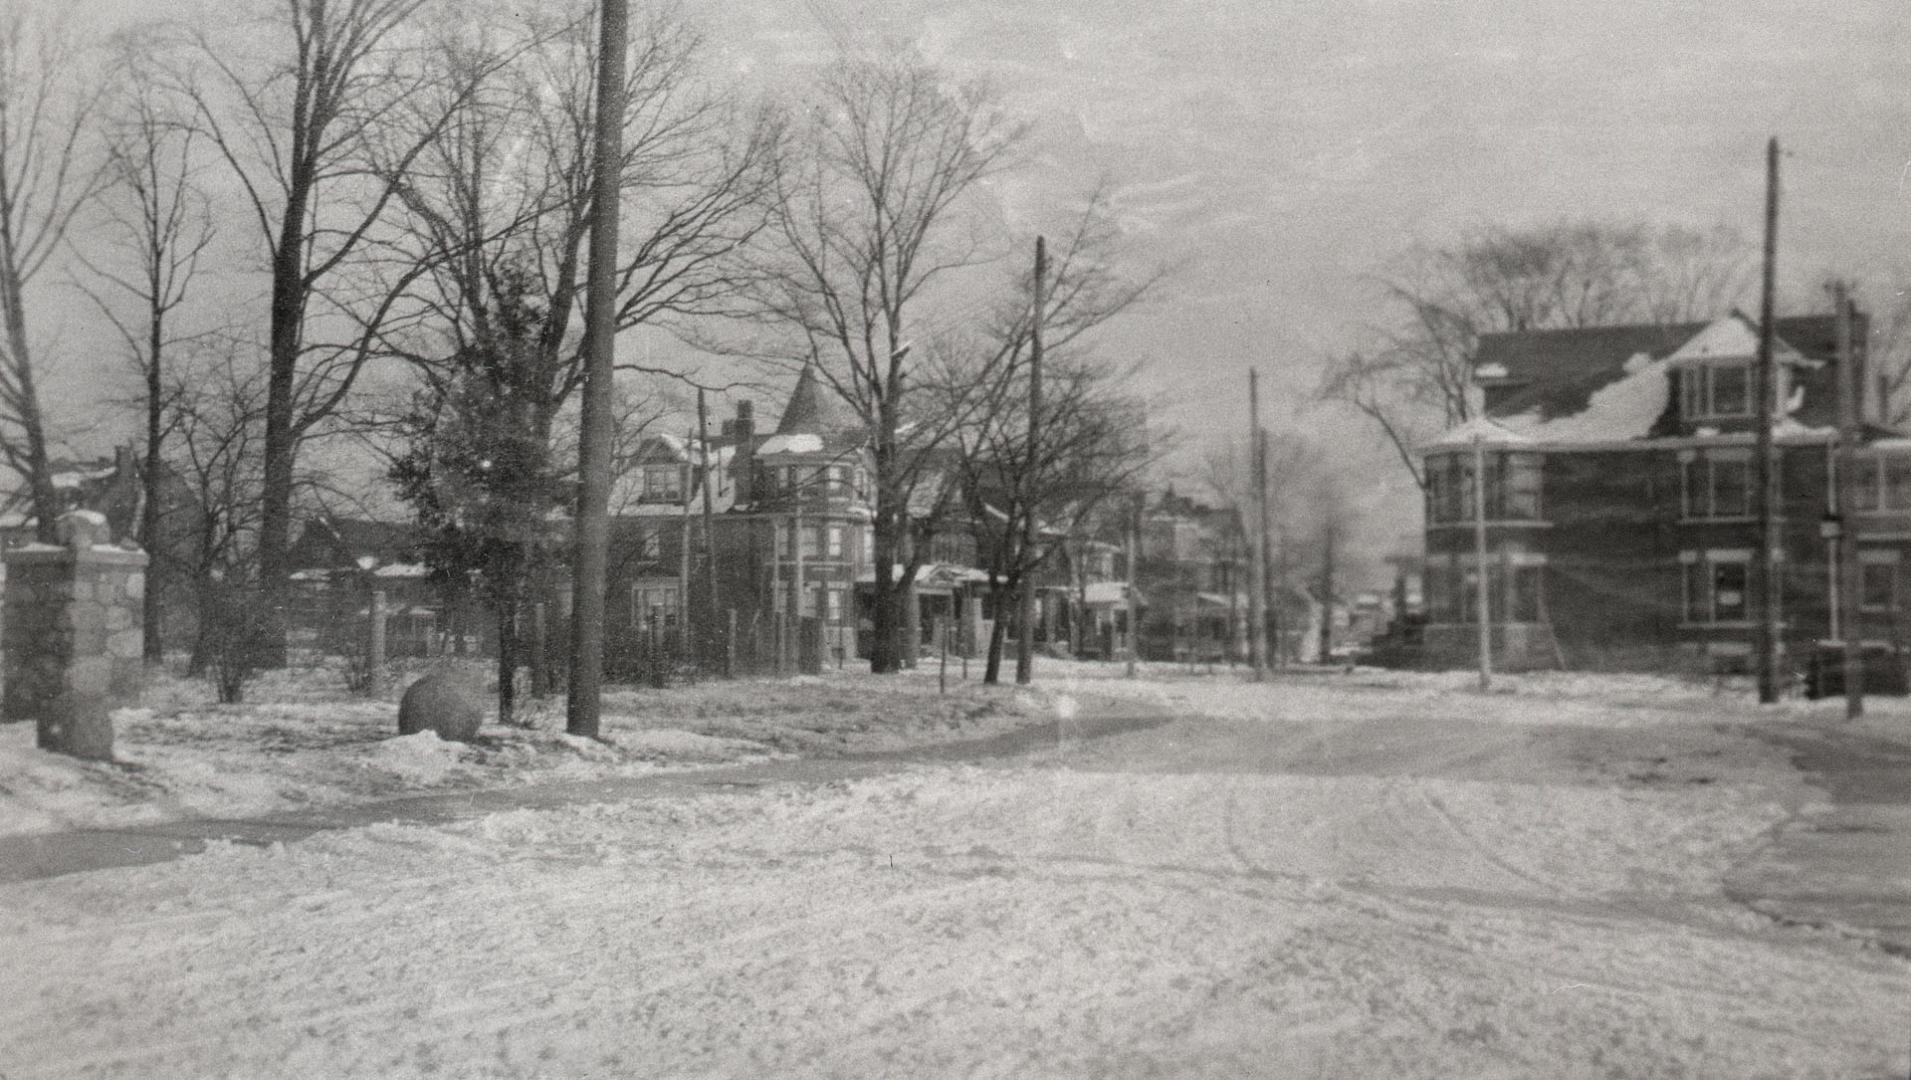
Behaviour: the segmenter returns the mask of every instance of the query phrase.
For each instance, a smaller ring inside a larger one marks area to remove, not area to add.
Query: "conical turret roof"
[[[833,387],[825,385],[816,371],[814,362],[805,362],[776,429],[778,435],[803,434],[834,434],[857,426],[847,407]]]

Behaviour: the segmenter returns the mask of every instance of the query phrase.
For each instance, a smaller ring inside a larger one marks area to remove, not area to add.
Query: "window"
[[[1682,412],[1687,419],[1749,416],[1751,412],[1751,368],[1748,360],[1692,364],[1681,371],[1681,390]]]
[[[1507,592],[1505,603],[1505,618],[1512,623],[1539,623],[1542,618],[1541,588],[1543,567],[1539,565],[1514,565],[1511,569],[1510,588]]]
[[[842,622],[844,590],[831,588],[825,592],[826,604],[825,618],[830,624],[838,624]]]
[[[1486,465],[1486,518],[1495,521],[1535,521],[1541,519],[1541,456],[1536,454],[1495,451],[1483,455]],[[1433,523],[1466,523],[1474,520],[1477,489],[1474,477],[1474,458],[1470,451],[1429,456],[1426,465],[1426,517]]]
[[[1691,519],[1740,518],[1750,514],[1750,494],[1752,477],[1750,452],[1746,450],[1710,450],[1694,452],[1682,460],[1682,492],[1684,516]]]
[[[1898,552],[1889,550],[1877,551],[1859,551],[1861,569],[1861,608],[1866,611],[1894,611],[1897,606]]]
[[[682,501],[684,487],[681,467],[677,465],[653,465],[643,467],[643,501],[669,502]]]
[[[1749,575],[1750,553],[1742,550],[1716,551],[1702,553],[1688,552],[1682,554],[1683,604],[1684,620],[1688,623],[1741,623],[1749,620]]]
[[[638,526],[638,538],[641,557],[647,560],[656,560],[662,558],[662,528],[654,525],[644,524]]]
[[[1452,564],[1430,561],[1426,567],[1423,585],[1429,621],[1439,623],[1457,622],[1457,607]]]
[[[1889,510],[1911,510],[1911,457],[1893,456],[1883,460],[1883,508]]]
[[[673,626],[678,608],[678,593],[675,585],[631,586],[631,618],[634,625]]]
[[[839,559],[844,555],[844,530],[839,526],[828,526],[827,535],[827,546],[826,551],[828,558]]]
[[[1537,454],[1508,454],[1501,457],[1504,482],[1501,486],[1501,503],[1499,517],[1506,519],[1537,520],[1541,517],[1540,489],[1541,459]]]
[[[1880,508],[1881,462],[1875,458],[1861,457],[1855,459],[1851,487],[1852,509],[1856,511],[1874,511]]]

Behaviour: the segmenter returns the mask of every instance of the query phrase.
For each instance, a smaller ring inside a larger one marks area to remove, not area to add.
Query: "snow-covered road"
[[[1290,714],[1268,706],[982,766],[920,766],[846,783],[773,786],[699,797],[514,811],[444,826],[376,825],[271,849],[225,846],[178,862],[0,887],[0,1076],[602,1077],[655,1076],[1885,1077],[1906,1075],[1911,965],[1838,934],[1780,927],[1724,899],[1723,876],[1795,807],[1795,793],[1759,777],[1758,754],[1668,714],[1625,713],[1620,724],[1514,723],[1490,715],[1417,717],[1389,744],[1380,727],[1334,727],[1293,695]],[[1645,735],[1603,752],[1593,731],[1641,728]],[[1626,781],[1634,767],[1656,768],[1673,782]],[[1357,719],[1383,724],[1378,701]]]

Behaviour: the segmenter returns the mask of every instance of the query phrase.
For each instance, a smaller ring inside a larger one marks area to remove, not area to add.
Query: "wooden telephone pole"
[[[627,36],[627,0],[602,0],[594,134],[595,145],[588,260],[584,381],[581,389],[580,478],[574,525],[572,657],[567,703],[567,733],[594,738],[599,734],[604,641],[605,585],[608,550],[608,511],[611,463],[613,353],[615,338],[616,274]]]
[[[1838,524],[1837,551],[1839,570],[1837,585],[1841,616],[1838,636],[1842,646],[1847,719],[1854,719],[1862,716],[1864,687],[1862,596],[1862,568],[1859,563],[1854,494],[1857,446],[1861,432],[1857,402],[1859,391],[1852,339],[1852,311],[1846,284],[1840,281],[1833,284],[1835,310],[1838,375],[1839,435],[1835,490],[1835,517]]]
[[[1267,568],[1264,557],[1266,549],[1265,537],[1269,531],[1266,443],[1261,428],[1258,387],[1258,370],[1250,368],[1250,441],[1252,460],[1253,505],[1257,524],[1252,532],[1249,556],[1249,580],[1250,656],[1254,680],[1265,679],[1268,664],[1267,617]]]
[[[1776,464],[1773,430],[1778,415],[1774,344],[1776,239],[1778,206],[1778,140],[1774,137],[1768,142],[1764,248],[1759,335],[1755,377],[1755,512],[1757,531],[1751,581],[1754,604],[1753,646],[1759,702],[1769,704],[1778,701],[1777,649],[1780,639],[1780,579],[1776,564],[1779,551],[1779,471]]]
[[[1038,534],[1034,501],[1034,474],[1039,463],[1038,448],[1042,394],[1041,372],[1047,264],[1045,237],[1037,236],[1035,248],[1030,365],[1028,441],[1022,477],[1022,571],[1019,582],[1019,626],[1016,667],[1016,683],[1026,685],[1032,681],[1034,628],[1037,617],[1037,596],[1034,577]]]

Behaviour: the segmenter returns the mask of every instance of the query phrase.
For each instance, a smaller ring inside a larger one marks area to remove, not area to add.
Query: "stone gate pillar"
[[[143,677],[143,603],[147,557],[142,551],[108,544],[107,522],[97,511],[70,512],[58,521],[58,545],[32,544],[6,550],[3,629],[4,689],[0,694],[0,714],[8,721],[36,721],[39,748],[85,758],[112,759],[112,709],[137,702]]]

